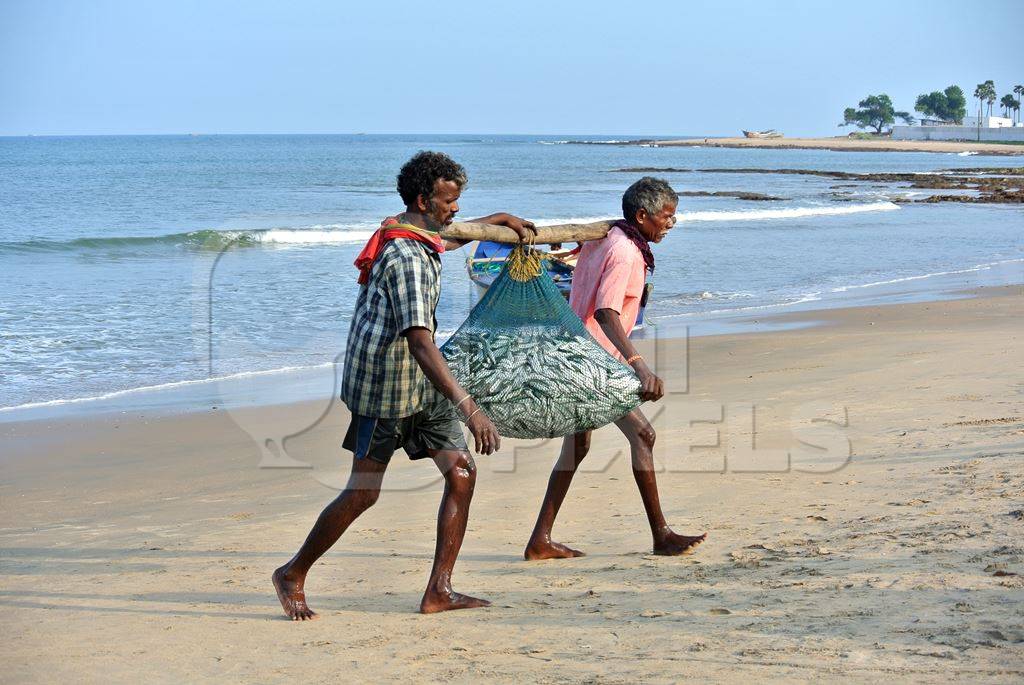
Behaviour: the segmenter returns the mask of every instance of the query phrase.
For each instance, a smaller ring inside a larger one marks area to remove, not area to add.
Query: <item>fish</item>
[[[502,328],[464,326],[440,349],[453,375],[493,423],[501,436],[519,438],[552,438],[597,428],[617,420],[640,405],[640,382],[631,368],[610,355],[588,334],[582,335],[556,325],[524,325]]]

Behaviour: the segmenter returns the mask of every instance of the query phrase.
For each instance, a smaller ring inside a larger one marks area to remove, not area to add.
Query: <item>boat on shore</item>
[[[477,241],[474,245],[468,246],[466,267],[469,278],[479,287],[485,291],[491,286],[501,271],[514,245],[487,241]],[[541,264],[564,297],[568,300],[571,290],[573,273],[580,247],[572,249],[551,250],[547,252],[541,251]],[[645,287],[637,319],[636,328],[641,328],[644,323],[644,313],[652,286],[649,282]]]
[[[783,134],[773,129],[762,131],[752,131],[742,130],[743,133],[746,138],[763,139],[773,139],[782,138]]]

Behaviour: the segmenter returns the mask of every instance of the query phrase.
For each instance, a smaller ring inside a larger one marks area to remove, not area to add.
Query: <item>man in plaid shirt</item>
[[[463,436],[459,413],[474,436],[476,452],[489,455],[501,445],[495,427],[451,374],[433,339],[436,328],[435,310],[440,292],[441,251],[463,245],[458,241],[443,241],[437,232],[454,220],[461,191],[467,181],[465,169],[442,153],[419,152],[401,168],[397,188],[407,208],[403,215],[387,218],[356,261],[361,270],[359,291],[348,339],[341,396],[353,415],[343,445],[354,454],[350,478],[345,490],[324,509],[296,556],[273,573],[273,583],[285,612],[293,621],[317,618],[305,601],[304,580],[312,564],[338,540],[348,526],[377,500],[385,471],[393,453],[401,446],[411,459],[431,458],[444,476],[445,486],[438,521],[438,533],[433,568],[419,610],[424,613],[487,606],[489,602],[452,591],[450,576],[465,533],[475,481],[475,465]],[[510,227],[524,240],[534,224],[502,212],[470,221]]]

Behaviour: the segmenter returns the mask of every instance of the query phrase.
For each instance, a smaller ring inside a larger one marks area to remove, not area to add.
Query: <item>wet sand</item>
[[[673,682],[682,679],[819,681],[826,678],[856,680],[1019,682],[1024,675],[1024,439],[1024,288],[1009,286],[978,289],[973,299],[790,313],[775,320],[819,323],[810,328],[662,341],[656,355],[671,396],[646,409],[658,431],[659,482],[668,519],[680,533],[710,532],[708,541],[689,557],[654,557],[621,435],[613,427],[600,430],[555,527],[556,538],[588,552],[582,559],[528,563],[520,559],[558,446],[508,440],[499,455],[478,458],[479,481],[454,588],[494,600],[493,608],[429,616],[414,614],[428,574],[441,487],[432,466],[396,456],[380,500],[311,573],[306,590],[322,620],[295,625],[284,618],[269,581],[270,572],[291,554],[334,491],[320,483],[343,482],[350,458],[339,446],[349,416],[339,405],[318,425],[288,442],[288,451],[312,469],[259,469],[260,447],[244,429],[309,411],[301,405],[164,417],[130,414],[1,424],[3,478],[0,487],[0,601],[6,613],[2,654],[7,682],[176,682],[206,679],[234,682],[418,681]]]

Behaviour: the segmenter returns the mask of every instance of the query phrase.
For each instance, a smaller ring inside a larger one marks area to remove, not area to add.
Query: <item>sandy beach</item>
[[[824,149],[836,151],[930,152],[947,153],[973,152],[979,155],[1024,155],[1024,146],[1019,145],[979,142],[915,141],[887,139],[862,140],[842,137],[810,138],[750,139],[743,137],[652,141],[655,145],[667,147],[679,146],[688,147],[700,146],[707,147],[796,149]]]
[[[679,558],[653,557],[624,442],[614,427],[600,430],[554,533],[589,554],[581,559],[528,563],[521,559],[557,445],[507,441],[498,455],[479,459],[479,481],[454,587],[495,601],[493,608],[431,616],[414,614],[429,567],[440,486],[432,466],[396,456],[380,500],[312,571],[306,588],[320,621],[293,625],[282,616],[268,576],[292,553],[333,491],[324,485],[346,477],[349,457],[339,446],[348,415],[339,405],[314,429],[288,443],[289,451],[314,469],[259,469],[260,448],[240,426],[305,410],[299,405],[162,417],[134,414],[0,423],[3,438],[0,562],[6,638],[1,648],[6,682],[280,682],[395,681],[672,682],[691,677],[720,682],[743,680],[947,682],[952,679],[1010,683],[1024,679],[1024,397],[1021,286],[979,288],[964,299],[794,313],[773,317],[777,322],[816,324],[787,330],[660,341],[657,365],[671,395],[645,410],[656,419],[662,500],[676,531],[710,534],[695,555]]]

